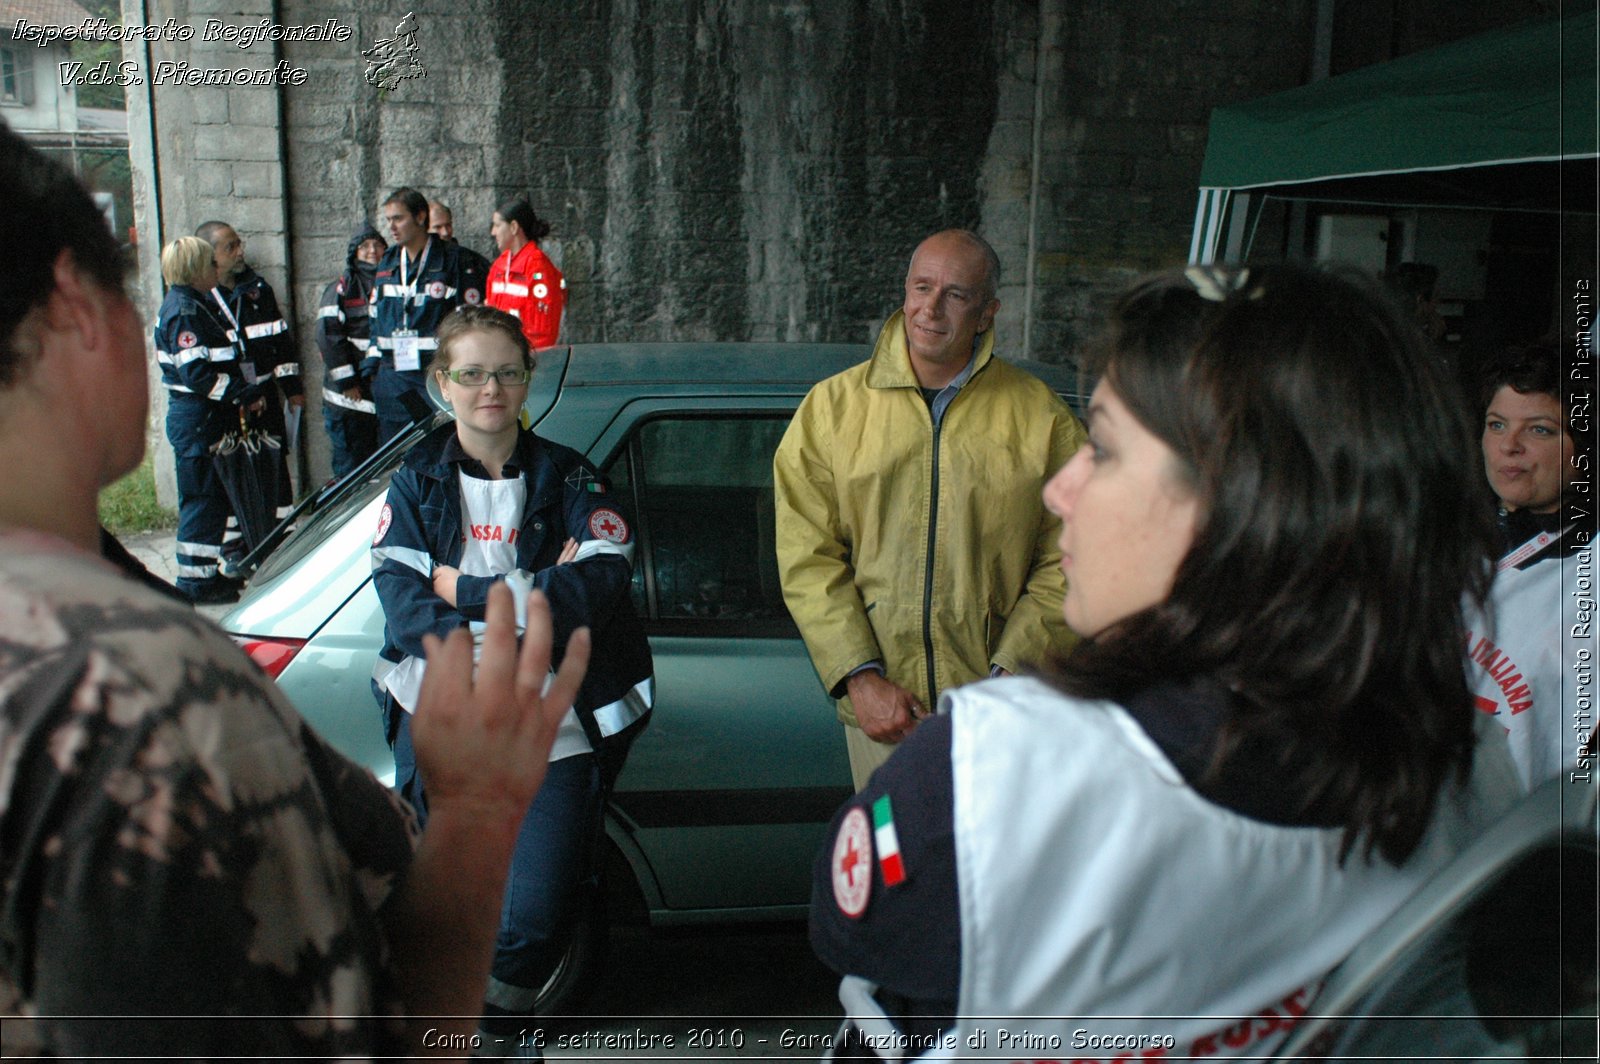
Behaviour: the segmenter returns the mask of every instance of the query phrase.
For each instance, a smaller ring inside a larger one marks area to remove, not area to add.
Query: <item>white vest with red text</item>
[[[946,696],[955,713],[952,758],[962,951],[957,1024],[928,1059],[1082,1060],[1263,1053],[1279,1042],[1327,973],[1424,881],[1511,804],[1518,790],[1503,742],[1480,744],[1470,791],[1443,798],[1428,836],[1401,870],[1353,852],[1341,868],[1338,830],[1276,826],[1242,816],[1208,801],[1187,785],[1152,740],[1119,705],[1068,698],[1035,679],[1010,679],[967,686]]]
[[[1592,546],[1568,555],[1545,558],[1523,569],[1508,566],[1496,573],[1490,597],[1490,618],[1470,616],[1466,646],[1469,680],[1479,708],[1503,727],[1524,786],[1528,791],[1565,769],[1575,768],[1583,742],[1594,723],[1593,690],[1595,639],[1594,550]],[[1573,715],[1583,701],[1589,702],[1580,716]]]

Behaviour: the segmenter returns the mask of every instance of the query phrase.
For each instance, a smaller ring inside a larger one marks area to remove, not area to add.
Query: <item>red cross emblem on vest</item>
[[[592,511],[588,523],[591,534],[597,539],[619,544],[627,542],[629,535],[628,527],[621,515],[612,510],[603,508]]]

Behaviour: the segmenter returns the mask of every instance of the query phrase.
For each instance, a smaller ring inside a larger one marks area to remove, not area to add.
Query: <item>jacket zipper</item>
[[[937,697],[931,619],[933,600],[934,557],[939,503],[939,459],[943,417],[934,419],[931,407],[929,413],[933,423],[933,436],[930,507],[926,551],[923,615],[923,637],[925,654],[928,697],[930,705],[923,707],[928,712],[932,713]]]

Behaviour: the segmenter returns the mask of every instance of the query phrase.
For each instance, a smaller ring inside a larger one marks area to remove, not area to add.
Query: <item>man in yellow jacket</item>
[[[1041,504],[1041,486],[1084,441],[1084,428],[1043,382],[993,356],[999,262],[991,246],[969,230],[949,230],[929,236],[915,251],[906,277],[904,306],[886,322],[869,361],[817,384],[803,401],[774,457],[777,553],[785,598],[821,680],[838,701],[857,789],[934,707],[941,691],[998,672],[1012,672],[1070,647],[1061,609],[1065,586],[1057,543],[1059,523]]]

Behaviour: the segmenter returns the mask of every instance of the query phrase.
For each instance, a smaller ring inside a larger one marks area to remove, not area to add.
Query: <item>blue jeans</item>
[[[485,1028],[494,1031],[493,1018],[532,1016],[537,993],[559,964],[573,931],[575,910],[585,883],[592,878],[593,853],[602,824],[602,779],[599,759],[590,753],[554,761],[522,824],[513,853],[485,1002]]]
[[[574,929],[575,908],[584,890],[596,883],[598,846],[603,832],[605,800],[623,766],[634,737],[647,725],[648,715],[622,732],[605,740],[599,752],[573,756],[552,762],[519,830],[513,852],[484,1009],[483,1029],[494,1034],[514,1035],[525,1028],[538,993],[560,962]],[[413,805],[421,822],[426,820],[426,797],[410,736],[410,716],[386,696],[384,706],[385,720],[396,762],[395,788]]]
[[[418,774],[415,752],[410,733],[410,715],[391,696],[379,689],[374,681],[372,686],[380,704],[385,733],[393,754],[396,770],[393,789],[413,807],[419,825],[425,826],[427,817],[426,800]]]

